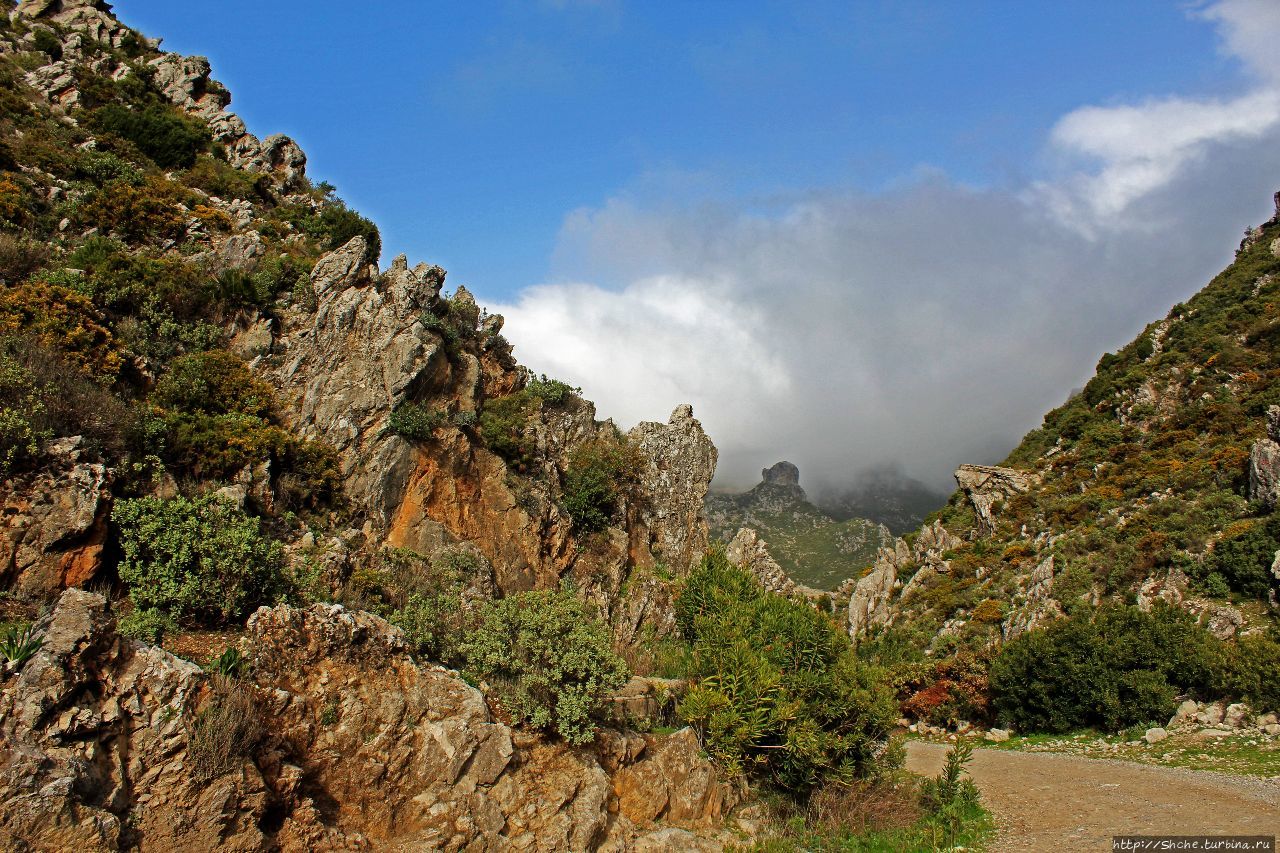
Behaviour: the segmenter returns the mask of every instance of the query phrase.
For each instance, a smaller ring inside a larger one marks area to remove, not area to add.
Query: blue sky
[[[750,198],[814,187],[876,190],[910,179],[920,167],[934,167],[967,184],[1008,184],[1040,173],[1040,141],[1059,116],[1080,104],[1139,98],[1153,93],[1215,91],[1240,85],[1238,64],[1214,52],[1214,31],[1171,2],[809,3],[438,2],[220,1],[216,12],[166,0],[121,0],[116,9],[131,26],[164,36],[166,49],[207,55],[236,98],[233,106],[260,135],[282,130],[296,137],[310,156],[312,176],[332,181],[348,201],[380,222],[388,251],[437,261],[485,297],[508,298],[522,287],[573,273],[556,267],[553,251],[564,215],[622,192],[670,203],[709,194]]]
[[[222,0],[214,8],[164,0],[117,0],[121,19],[180,52],[207,55],[254,133],[288,132],[308,151],[310,172],[381,225],[385,262],[398,252],[441,265],[503,315],[520,361],[575,383],[624,427],[690,401],[721,451],[720,483],[748,486],[762,466],[788,457],[812,487],[836,486],[868,468],[891,464],[942,488],[959,462],[995,461],[1090,374],[1101,353],[1121,346],[1227,264],[1243,228],[1268,218],[1280,176],[1280,4],[1273,0],[1006,2],[658,2],[566,0],[450,3]]]

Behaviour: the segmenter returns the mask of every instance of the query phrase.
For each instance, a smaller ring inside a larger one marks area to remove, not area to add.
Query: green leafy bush
[[[470,676],[493,684],[505,709],[516,720],[538,729],[553,729],[570,743],[586,743],[593,738],[594,726],[589,718],[607,695],[621,687],[629,677],[625,665],[612,650],[606,627],[588,615],[571,591],[528,591],[491,603],[480,613],[477,627],[461,648]]]
[[[1229,588],[1252,598],[1266,599],[1268,592],[1280,586],[1271,571],[1271,566],[1280,547],[1280,514],[1273,514],[1264,521],[1254,525],[1241,535],[1217,542],[1204,562],[1203,571],[1210,579],[1216,574]]]
[[[513,394],[486,401],[479,417],[479,433],[486,446],[520,471],[524,473],[532,463],[533,450],[524,434],[534,407],[529,395],[523,392]]]
[[[174,108],[156,103],[137,110],[112,102],[94,110],[89,119],[89,126],[99,133],[109,133],[130,142],[164,169],[188,169],[195,164],[197,154],[209,145],[209,129],[201,122],[185,115]]]
[[[597,441],[579,448],[572,453],[565,473],[561,501],[564,508],[573,520],[575,529],[583,533],[598,531],[608,526],[620,509],[623,500],[638,484],[643,462],[637,449],[624,441]]]
[[[143,609],[136,608],[119,620],[118,629],[121,634],[149,644],[159,644],[165,635],[178,631],[178,625],[169,615],[155,608]]]
[[[994,707],[999,718],[1023,732],[1060,733],[1089,727],[1115,732],[1135,724],[1168,718],[1177,693],[1189,690],[1202,691],[1211,686],[1216,650],[1214,639],[1183,612],[1162,606],[1146,614],[1137,608],[1111,604],[1092,612],[1085,611],[1023,635],[1004,646],[993,661],[989,676]]]
[[[861,778],[880,770],[878,760],[896,715],[893,697],[883,685],[882,673],[856,658],[848,637],[830,617],[803,603],[764,591],[748,573],[729,564],[722,552],[712,551],[691,575],[676,602],[677,620],[685,637],[693,643],[691,673],[694,683],[678,707],[679,715],[698,730],[709,753],[731,771],[766,778],[785,790],[801,794],[826,781]]]
[[[167,240],[180,240],[186,235],[188,214],[182,206],[191,200],[191,194],[184,188],[161,177],[154,176],[136,184],[123,178],[111,181],[84,201],[76,210],[77,222],[87,228],[97,228],[107,234],[116,234],[130,244],[157,244]]]
[[[390,416],[390,428],[395,433],[409,439],[421,441],[431,440],[435,430],[448,422],[447,414],[442,410],[430,410],[419,404],[406,400],[397,405]]]
[[[1271,632],[1246,634],[1230,644],[1223,644],[1214,668],[1213,685],[1216,693],[1229,698],[1247,702],[1256,709],[1270,711],[1280,710],[1280,634],[1273,628]]]
[[[168,372],[157,384],[153,399],[159,405],[188,412],[214,415],[237,414],[260,418],[270,414],[273,397],[272,387],[255,376],[237,356],[222,350],[213,350],[181,357],[174,361]]]
[[[122,556],[119,566],[120,579],[129,587],[129,595],[138,610],[155,609],[179,621],[214,624],[241,619],[251,608],[277,600],[285,593],[281,571],[282,551],[280,544],[263,537],[257,521],[229,502],[209,494],[195,499],[140,498],[116,501],[111,518],[117,528]]]

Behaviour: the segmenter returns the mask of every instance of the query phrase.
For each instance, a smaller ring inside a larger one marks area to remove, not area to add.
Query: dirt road
[[[1048,754],[978,749],[969,769],[1000,829],[992,851],[1110,851],[1113,834],[1180,835],[1280,835],[1280,783],[1206,772]],[[935,776],[941,768],[947,747],[912,741],[908,746],[907,767],[916,772]]]

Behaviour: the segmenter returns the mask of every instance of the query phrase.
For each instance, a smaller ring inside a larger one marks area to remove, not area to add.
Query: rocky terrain
[[[893,538],[886,526],[860,518],[848,518],[838,521],[810,502],[799,482],[799,469],[784,460],[762,471],[762,482],[742,494],[709,493],[706,499],[706,511],[712,539],[727,543],[732,542],[743,528],[749,528],[764,543],[770,555],[792,580],[801,585],[824,591],[834,590],[849,578],[854,577],[869,563],[880,548],[890,544]]]
[[[39,625],[45,643],[0,693],[0,733],[6,745],[0,835],[6,849],[78,850],[153,849],[246,850],[468,850],[699,849],[698,833],[720,825],[740,795],[723,782],[688,728],[665,738],[611,730],[590,748],[573,748],[513,729],[494,719],[482,693],[448,670],[416,664],[401,631],[375,616],[334,606],[262,608],[251,617],[242,645],[252,655],[253,681],[229,683],[153,646],[123,638],[116,632],[104,597],[71,588]],[[253,729],[254,757],[234,754],[209,721],[232,712]]]

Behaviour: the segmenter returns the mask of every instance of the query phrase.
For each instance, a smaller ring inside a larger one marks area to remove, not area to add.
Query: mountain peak
[[[762,470],[762,482],[767,484],[799,487],[799,471],[797,466],[787,461],[779,461],[772,466]]]

